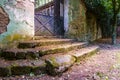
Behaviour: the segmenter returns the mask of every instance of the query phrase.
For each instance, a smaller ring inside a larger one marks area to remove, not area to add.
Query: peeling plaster
[[[9,16],[10,20],[10,22],[7,27],[7,32],[4,33],[0,35],[0,44],[8,43],[9,42],[14,41],[14,35],[16,34],[22,37],[18,37],[21,39],[28,39],[25,37],[33,37],[34,35],[34,6],[33,2],[35,1],[31,0],[1,0],[0,2],[0,6],[4,9]],[[6,37],[11,36],[8,38]]]

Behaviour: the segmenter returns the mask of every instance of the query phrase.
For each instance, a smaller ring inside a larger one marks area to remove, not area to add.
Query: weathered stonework
[[[99,24],[96,23],[98,23],[94,14],[87,12],[86,16],[87,18],[86,17],[87,23],[87,29],[86,27],[87,33],[87,39],[88,41],[92,41],[98,39],[102,37],[101,34],[101,29]]]
[[[6,13],[2,7],[0,7],[0,34],[7,31],[7,26],[9,22],[9,17],[7,13]]]
[[[69,2],[69,26],[68,31],[66,35],[67,37],[74,38],[80,41],[92,41],[101,37],[101,32],[99,26],[97,24],[95,16],[92,14],[87,12],[87,10],[84,4],[81,0],[75,0],[77,1],[71,0]]]
[[[1,6],[4,10],[9,16],[10,21],[8,25],[7,26],[7,32],[6,32],[2,34],[0,34],[0,46],[2,46],[6,43],[11,43],[9,42],[17,41],[21,40],[28,39],[34,36],[34,1],[32,0],[0,0],[0,8]]]

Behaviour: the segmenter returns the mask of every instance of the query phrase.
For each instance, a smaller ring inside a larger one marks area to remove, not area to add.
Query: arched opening
[[[7,26],[9,23],[9,17],[7,13],[6,13],[2,7],[0,7],[0,34],[7,31]]]

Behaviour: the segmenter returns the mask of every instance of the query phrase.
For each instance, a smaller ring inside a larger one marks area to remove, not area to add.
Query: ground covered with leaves
[[[22,76],[4,77],[1,77],[0,80],[120,80],[120,39],[118,39],[117,44],[118,45],[112,45],[110,44],[110,40],[108,39],[101,39],[103,40],[98,41],[100,42],[94,43],[100,46],[100,49],[98,53],[82,61],[75,64],[66,72],[59,76],[50,76],[46,74],[42,74],[37,76],[34,76],[34,74],[30,74],[29,76],[22,75]]]

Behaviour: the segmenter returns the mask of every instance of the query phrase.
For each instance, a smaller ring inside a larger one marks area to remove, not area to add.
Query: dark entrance
[[[65,1],[61,0],[36,0],[35,16],[35,35],[44,36],[44,35],[47,36],[54,36],[52,35],[56,36],[60,35],[64,35],[64,5],[63,5],[64,3],[63,2]]]

